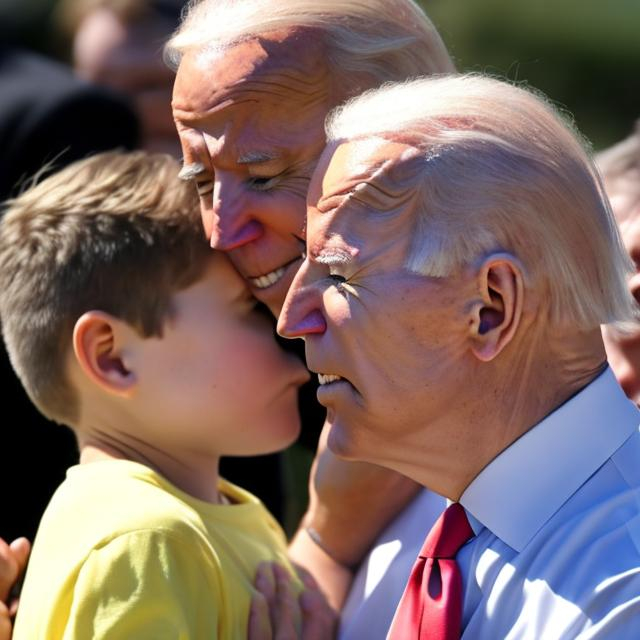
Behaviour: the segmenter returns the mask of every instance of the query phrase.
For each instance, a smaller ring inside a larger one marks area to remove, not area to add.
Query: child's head
[[[177,179],[178,165],[170,156],[109,152],[73,164],[9,202],[0,226],[0,313],[5,341],[13,365],[32,401],[48,417],[81,430],[88,414],[93,428],[102,418],[87,411],[92,402],[105,400],[119,422],[134,424],[138,437],[153,439],[156,435],[168,443],[194,429],[200,433],[191,443],[200,442],[206,425],[215,433],[230,429],[229,421],[240,432],[248,421],[260,423],[265,413],[284,423],[277,443],[253,442],[260,452],[286,445],[297,432],[296,387],[306,378],[301,365],[282,353],[274,341],[270,324],[258,314],[243,282],[224,257],[210,250],[202,232],[196,195],[191,186]],[[220,454],[248,453],[246,443],[228,442],[222,437]],[[282,430],[289,432],[283,443]]]
[[[636,131],[624,140],[599,154],[596,159],[603,176],[604,184],[626,248],[636,267],[636,274],[629,279],[629,287],[636,300],[640,303],[640,120],[636,127]],[[640,325],[636,331],[621,333],[607,327],[603,333],[609,361],[625,391],[636,403],[640,403]]]

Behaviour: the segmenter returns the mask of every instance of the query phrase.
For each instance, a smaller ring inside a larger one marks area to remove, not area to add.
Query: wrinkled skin
[[[459,399],[459,372],[469,368],[468,329],[463,302],[471,293],[462,295],[462,289],[473,290],[459,278],[431,278],[407,271],[406,262],[412,240],[417,201],[411,179],[422,156],[418,150],[408,145],[375,139],[330,146],[322,157],[309,191],[307,258],[292,283],[277,328],[284,337],[304,337],[308,367],[320,374],[341,377],[320,386],[317,398],[328,408],[333,427],[329,435],[329,447],[341,456],[396,468],[415,434],[432,459],[450,467],[451,440],[463,435],[440,420]],[[425,438],[424,424],[435,425],[430,437]]]
[[[314,40],[275,35],[271,38],[245,42],[222,53],[188,53],[180,64],[174,90],[173,111],[183,150],[185,167],[201,168],[193,177],[199,191],[203,223],[212,247],[227,252],[234,265],[250,284],[253,294],[277,315],[291,281],[300,264],[303,245],[306,194],[311,173],[324,146],[324,118],[334,103],[328,69],[317,62],[323,48]]]
[[[422,161],[418,150],[407,145],[374,140],[372,144],[368,141],[338,145],[322,180],[318,179],[331,149],[323,156],[309,191],[307,258],[296,276],[280,318],[279,332],[287,337],[305,336],[307,363],[311,370],[341,379],[321,385],[317,398],[328,408],[333,424],[328,445],[342,456],[387,465],[395,444],[446,412],[458,395],[456,378],[466,356],[467,327],[457,319],[462,315],[451,295],[452,283],[447,279],[430,278],[409,272],[405,265],[412,239],[417,200],[411,181],[414,160]],[[430,448],[439,458],[445,434],[436,434]],[[399,349],[399,345],[412,345],[407,349]]]
[[[580,333],[569,327],[551,325],[538,310],[544,298],[544,290],[525,286],[519,259],[505,251],[492,252],[443,277],[432,277],[412,272],[406,267],[420,201],[411,179],[424,161],[424,151],[406,144],[373,138],[329,144],[310,183],[307,228],[307,257],[291,285],[277,326],[284,337],[304,337],[308,366],[321,375],[320,402],[328,408],[332,427],[327,445],[341,456],[375,463],[400,472],[455,502],[471,481],[494,457],[603,370],[604,352],[599,330]],[[534,385],[538,393],[518,393]]]
[[[329,68],[321,63],[325,49],[314,34],[299,30],[246,41],[222,52],[187,53],[180,63],[174,88],[173,113],[183,149],[184,163],[183,177],[194,180],[199,191],[204,229],[212,247],[226,252],[237,269],[248,280],[253,294],[278,316],[290,284],[301,263],[304,246],[306,198],[310,178],[325,144],[324,121],[329,110],[344,100],[346,92],[333,85]],[[339,573],[338,586],[322,581],[324,590],[333,591],[332,604],[339,607],[352,573],[346,569],[360,561],[386,523],[413,497],[419,488],[414,483],[380,468],[342,463],[325,446],[327,425],[318,454],[310,484],[310,508],[305,517],[305,524],[313,524],[340,566],[330,567],[326,573],[329,583]],[[298,535],[295,546],[299,558],[310,555],[305,535]],[[380,509],[367,509],[367,500],[375,493]],[[366,89],[367,79],[350,78]]]

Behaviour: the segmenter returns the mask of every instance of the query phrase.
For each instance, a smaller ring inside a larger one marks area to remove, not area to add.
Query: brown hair
[[[197,197],[191,185],[178,180],[178,163],[168,155],[159,154],[108,152],[74,163],[8,202],[6,212],[0,224],[0,313],[3,335],[12,364],[28,394],[42,413],[59,422],[72,423],[77,415],[77,401],[65,372],[75,322],[85,311],[99,309],[126,321],[144,336],[161,335],[164,320],[171,311],[171,297],[177,291],[190,285],[201,275],[210,252],[200,225]]]

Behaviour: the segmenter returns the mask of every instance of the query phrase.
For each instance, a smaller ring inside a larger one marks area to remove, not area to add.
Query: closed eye
[[[337,291],[345,297],[352,296],[358,298],[359,296],[357,289],[352,280],[338,274],[331,273],[327,276]]]
[[[247,181],[251,189],[255,191],[267,191],[273,188],[278,182],[279,176],[266,177],[262,176],[252,176]]]

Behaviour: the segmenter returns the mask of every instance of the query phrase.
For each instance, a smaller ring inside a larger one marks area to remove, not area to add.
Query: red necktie
[[[430,531],[413,568],[388,635],[388,640],[460,640],[463,592],[461,573],[455,559],[460,548],[474,535],[468,521],[463,507],[458,503],[453,503],[443,512]]]

